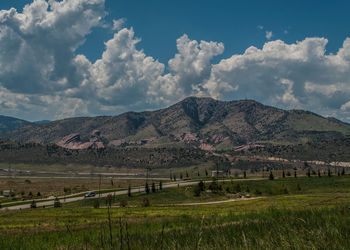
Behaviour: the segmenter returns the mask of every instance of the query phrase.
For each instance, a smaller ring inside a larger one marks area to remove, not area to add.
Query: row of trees
[[[311,175],[316,175],[316,172],[313,170],[308,169],[307,173],[306,171],[306,176],[309,177],[311,177]],[[323,172],[323,175],[328,175],[326,176],[331,177],[333,174],[331,170],[331,169],[328,168],[327,173],[325,172]],[[342,171],[337,171],[337,175],[340,176],[346,175],[345,174],[345,170],[343,167]],[[286,178],[286,174],[287,176],[291,176],[290,172],[288,170],[287,175],[283,169],[282,175],[282,178]],[[274,180],[274,176],[272,171],[270,171],[269,178],[270,180]],[[319,170],[318,169],[317,175],[318,177],[322,177],[321,171]],[[294,171],[294,177],[297,178],[297,171]]]

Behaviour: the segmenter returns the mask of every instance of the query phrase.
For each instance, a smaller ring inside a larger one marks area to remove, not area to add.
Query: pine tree
[[[152,182],[152,187],[151,188],[153,193],[157,192],[156,191],[156,187],[154,182]]]
[[[345,175],[345,168],[343,168],[341,174],[341,175]]]
[[[285,173],[283,169],[282,176],[284,179],[285,177]]]
[[[128,197],[131,197],[131,186],[129,184],[128,189]]]
[[[294,175],[294,177],[297,178],[297,172],[295,170]]]
[[[162,181],[160,181],[159,184],[159,190],[162,190]]]
[[[321,173],[319,169],[318,172],[318,177],[321,177]]]
[[[331,171],[328,167],[328,177],[331,177]]]
[[[244,179],[246,179],[247,178],[246,171],[244,171],[243,174]]]
[[[269,180],[274,180],[274,176],[272,172],[273,171],[270,171]]]
[[[145,190],[146,194],[149,194],[150,191],[148,183],[146,182],[145,186]]]

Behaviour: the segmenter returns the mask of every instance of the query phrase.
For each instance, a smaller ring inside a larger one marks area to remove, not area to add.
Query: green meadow
[[[350,243],[350,175],[326,177],[291,177],[272,180],[249,180],[238,182],[228,180],[224,183],[206,183],[204,189],[199,195],[195,195],[196,186],[164,189],[147,194],[143,192],[134,194],[100,199],[88,199],[63,205],[59,208],[41,208],[12,211],[1,210],[0,215],[0,249],[201,249],[349,249]],[[234,201],[222,203],[195,205],[190,203],[195,203],[230,200]],[[94,208],[95,203],[99,200],[99,208]],[[248,194],[250,198],[239,199]],[[145,207],[145,199],[149,200]]]

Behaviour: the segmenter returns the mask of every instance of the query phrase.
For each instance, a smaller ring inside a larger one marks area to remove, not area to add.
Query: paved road
[[[180,186],[189,186],[197,184],[200,181],[191,181],[187,182],[179,182],[175,183],[163,184],[163,188],[170,188]],[[99,195],[97,194],[95,198],[101,197],[106,197],[109,195],[123,195],[128,193],[128,190],[120,190],[122,191],[117,191],[113,192],[105,193]],[[61,203],[68,203],[86,199],[83,194],[82,196],[70,198],[63,199],[63,198],[59,199]],[[24,205],[20,205],[3,208],[0,210],[17,210],[30,208],[30,204],[22,204]],[[50,206],[54,205],[54,200],[49,201],[37,202],[36,203],[37,207]],[[259,179],[233,179],[232,181],[237,182],[238,181],[259,180],[264,180],[261,178],[257,178]],[[131,188],[131,193],[136,193],[140,191],[139,187],[135,188]],[[217,180],[220,182],[226,181],[230,181],[232,180]],[[207,183],[212,181],[205,181]],[[144,189],[142,186],[141,190]],[[93,199],[91,198],[86,198],[89,199]]]

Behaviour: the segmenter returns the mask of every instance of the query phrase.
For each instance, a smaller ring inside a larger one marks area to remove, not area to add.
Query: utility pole
[[[99,201],[100,203],[101,191],[101,182],[102,176],[100,173],[99,178]]]

